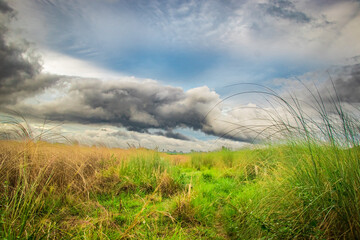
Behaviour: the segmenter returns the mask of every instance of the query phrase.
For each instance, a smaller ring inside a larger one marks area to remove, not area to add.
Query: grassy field
[[[194,153],[182,155],[170,155],[146,149],[132,149],[126,150],[56,144],[28,141],[1,141],[0,146],[0,215],[0,237],[6,239],[211,239],[356,239],[360,234],[360,148],[356,146],[349,148],[341,148],[329,145],[292,143],[233,152],[226,149],[210,153]]]

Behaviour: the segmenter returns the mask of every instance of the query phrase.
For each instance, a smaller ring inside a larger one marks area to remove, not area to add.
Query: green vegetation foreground
[[[25,142],[2,141],[0,145],[0,215],[0,237],[6,239],[42,239],[202,239],[356,239],[360,234],[360,149],[357,145],[350,148],[342,148],[323,144],[295,143],[234,152],[226,150],[210,153],[194,153],[186,155],[168,155],[145,149],[133,149],[125,150],[63,145],[29,141]]]

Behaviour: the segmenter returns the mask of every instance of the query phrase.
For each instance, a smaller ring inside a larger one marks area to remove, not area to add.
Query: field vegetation
[[[183,155],[169,155],[146,149],[133,149],[125,150],[96,147],[71,146],[41,142],[24,142],[2,141],[0,145],[1,215],[0,230],[1,238],[8,239],[28,238],[35,239],[47,238],[52,239],[203,239],[323,239],[356,238],[360,233],[360,191],[359,187],[360,175],[360,147],[355,147],[344,149],[312,144],[310,150],[308,145],[295,143],[234,152],[226,149],[210,153],[195,153]]]

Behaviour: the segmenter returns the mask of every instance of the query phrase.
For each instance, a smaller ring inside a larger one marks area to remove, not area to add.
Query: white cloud
[[[42,68],[43,72],[46,73],[69,76],[74,76],[88,78],[116,79],[119,78],[127,78],[120,73],[108,70],[106,70],[88,62],[81,60],[59,53],[48,50],[40,50],[40,55],[41,53],[43,63]]]

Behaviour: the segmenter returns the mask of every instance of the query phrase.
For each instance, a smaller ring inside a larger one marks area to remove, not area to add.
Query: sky
[[[289,88],[298,91],[299,79],[303,82],[316,82],[323,86],[329,85],[329,78],[333,79],[339,95],[345,103],[358,105],[360,101],[360,2],[353,0],[206,0],[165,1],[161,0],[80,0],[67,1],[53,0],[0,0],[1,26],[0,57],[0,111],[5,112],[11,110],[31,117],[36,125],[41,126],[41,120],[60,125],[58,131],[68,137],[87,144],[100,143],[113,147],[127,147],[131,145],[179,151],[201,150],[206,151],[223,146],[238,148],[253,142],[257,134],[242,127],[258,125],[267,114],[262,110],[269,108],[265,97],[254,94],[237,94],[246,91],[258,91],[268,86],[282,94]]]

